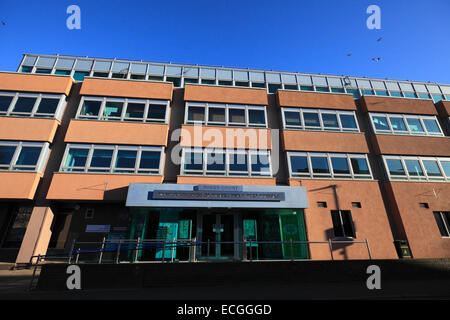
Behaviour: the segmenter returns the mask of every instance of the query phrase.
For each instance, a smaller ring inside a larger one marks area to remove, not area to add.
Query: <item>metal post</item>
[[[243,260],[246,261],[248,260],[247,243],[245,236],[244,235],[243,242]]]
[[[168,240],[164,239],[163,247],[162,258],[162,263],[164,263],[165,256],[166,246],[166,241]]]
[[[368,249],[369,259],[372,260],[371,252],[370,249],[367,238],[366,237],[365,241],[367,249]]]
[[[33,285],[34,280],[37,268],[40,261],[40,254],[38,254],[37,259],[33,272],[32,277],[30,283],[29,290],[31,290]]]
[[[290,239],[290,247],[291,261],[294,261],[293,248],[293,241],[294,240]]]
[[[329,240],[329,245],[330,249],[331,259],[334,260],[332,249],[332,242],[330,238]]]
[[[139,247],[140,241],[140,237],[138,237],[137,240],[135,255],[134,259],[134,263],[136,263],[138,258]]]
[[[210,256],[210,239],[208,239],[207,246],[207,255],[209,259]]]
[[[253,249],[252,251],[252,241],[250,238],[249,242],[250,250],[249,248],[250,252],[250,261],[254,260],[253,259],[252,254]]]
[[[191,249],[190,256],[190,262],[195,262],[196,258],[196,247],[197,249],[196,237],[195,237],[191,240],[190,249]]]
[[[81,248],[78,248],[76,257],[75,264],[78,264],[79,259],[80,251]]]
[[[104,237],[102,242],[102,246],[99,257],[99,262],[97,263],[101,264],[102,260],[103,253],[105,246],[106,237]]]
[[[174,253],[176,244],[176,240],[174,237],[172,245],[171,261],[173,264],[174,258]]]
[[[119,240],[119,241],[116,254],[116,264],[120,263],[120,254],[121,244],[122,240]]]

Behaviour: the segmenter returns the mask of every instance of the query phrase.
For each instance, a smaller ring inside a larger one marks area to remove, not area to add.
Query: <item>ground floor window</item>
[[[352,219],[350,210],[332,210],[331,212],[333,224],[334,233],[335,237],[343,237],[356,238],[354,225]]]
[[[438,226],[440,232],[442,237],[450,237],[450,212],[433,212]]]

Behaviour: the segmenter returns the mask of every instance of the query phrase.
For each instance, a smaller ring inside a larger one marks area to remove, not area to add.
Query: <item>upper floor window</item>
[[[434,181],[450,181],[450,158],[425,157],[403,156],[383,156],[383,160],[388,176],[389,180],[411,180]]]
[[[372,179],[372,175],[366,154],[326,153],[299,152],[287,152],[288,164],[291,179],[292,178],[310,178],[343,179]]]
[[[0,171],[27,171],[42,172],[43,168],[49,149],[49,144],[47,143],[24,142],[8,141],[0,141]]]
[[[410,115],[402,114],[391,114],[373,113],[369,113],[374,133],[381,134],[385,133],[390,134],[419,135],[439,136],[443,136],[441,128],[435,116]]]
[[[77,119],[90,119],[97,120],[120,121],[150,122],[159,123],[168,123],[168,116],[169,100],[155,100],[119,98],[99,97],[91,97],[83,96],[80,102],[77,114]]]
[[[182,154],[181,175],[203,175],[234,176],[272,177],[271,161],[270,151],[242,150],[219,149],[184,148]]]
[[[252,127],[260,127],[265,128],[267,127],[266,114],[266,106],[226,104],[205,103],[187,102],[186,105],[185,120],[185,124],[194,124],[217,125],[233,126]]]
[[[84,172],[107,173],[140,174],[161,174],[164,147],[158,147],[131,146],[115,145],[100,145],[78,144],[69,144],[66,149],[60,169],[61,172]]]
[[[13,92],[0,92],[0,116],[8,116],[31,117],[53,118],[60,119],[62,114],[64,105],[66,100],[64,95],[31,93]]]
[[[359,129],[354,111],[344,111],[320,109],[296,108],[282,108],[282,120],[284,129],[320,130],[325,131],[359,132]]]

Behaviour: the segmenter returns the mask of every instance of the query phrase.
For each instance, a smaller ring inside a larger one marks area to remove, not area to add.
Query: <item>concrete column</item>
[[[52,209],[49,207],[44,207],[34,207],[18,254],[16,261],[16,265],[26,264],[29,263],[31,257],[39,254],[41,255],[45,255],[47,250],[52,232],[51,231],[51,226],[54,215]]]

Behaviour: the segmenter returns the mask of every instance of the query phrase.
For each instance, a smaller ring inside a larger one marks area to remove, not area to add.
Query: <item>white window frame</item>
[[[345,180],[373,180],[373,176],[371,168],[367,154],[339,153],[330,153],[308,152],[297,152],[287,151],[287,158],[289,173],[289,178],[312,179],[322,179]],[[330,173],[313,173],[311,157],[326,157]],[[295,156],[306,157],[308,165],[308,173],[297,173],[292,171],[291,157],[297,157]],[[347,159],[347,164],[350,171],[350,174],[335,173],[333,167],[331,159],[332,157],[339,158],[343,158]],[[359,174],[355,173],[353,167],[351,163],[351,158],[357,158],[365,160],[369,170],[369,174]]]
[[[76,120],[88,120],[109,121],[132,122],[159,123],[163,124],[167,124],[168,122],[170,111],[170,101],[168,100],[141,99],[135,98],[121,98],[109,97],[87,96],[82,96],[78,108],[76,116]],[[106,107],[106,102],[119,102],[123,103],[122,111],[120,117],[104,117],[103,114]],[[128,107],[128,103],[140,103],[144,105],[144,114],[143,118],[130,118],[126,117],[126,112]],[[101,103],[98,115],[89,116],[81,114],[85,101],[96,101]],[[164,119],[148,118],[148,111],[151,104],[160,105],[166,105],[165,117]]]
[[[66,146],[65,152],[60,167],[59,172],[68,173],[80,173],[101,174],[105,174],[148,175],[161,175],[163,166],[165,159],[165,147],[147,146],[110,145],[86,144],[73,144],[71,143]],[[64,166],[71,148],[84,149],[88,150],[88,153],[85,165],[81,167]],[[133,169],[127,168],[116,168],[115,164],[117,159],[118,152],[122,150],[129,151],[137,151],[135,165]],[[141,169],[140,166],[141,156],[144,151],[160,152],[160,161],[158,169]],[[113,150],[110,165],[109,167],[91,167],[91,163],[94,151],[95,150]],[[74,169],[78,171],[70,171],[67,169]],[[102,170],[100,171],[94,171],[96,170]]]
[[[0,146],[14,146],[15,150],[10,162],[9,165],[0,165],[0,171],[25,172],[42,172],[48,156],[49,150],[49,142],[34,142],[12,141],[0,141]],[[16,163],[21,152],[23,147],[41,147],[41,151],[37,160],[36,165],[17,165]],[[20,168],[28,168],[32,170],[24,170]]]
[[[360,130],[355,111],[334,110],[330,109],[316,109],[304,108],[286,107],[282,107],[281,110],[282,121],[283,125],[283,129],[288,130],[296,130],[319,131],[342,132],[346,132],[359,133]],[[304,118],[304,112],[311,113],[317,113],[319,120],[319,127],[306,126]],[[290,112],[294,112],[299,113],[300,117],[301,125],[287,125],[285,117],[285,111]],[[325,128],[322,115],[325,114],[335,114],[338,122],[338,127],[326,127]],[[340,115],[350,115],[354,118],[356,125],[356,129],[344,128],[342,125]]]
[[[376,134],[383,134],[406,135],[440,137],[444,136],[443,131],[436,116],[415,115],[411,114],[403,114],[381,113],[369,113],[369,116],[372,127],[373,132]],[[398,131],[394,130],[391,121],[390,117],[397,118],[402,118],[407,130],[405,131]],[[386,117],[389,129],[376,129],[373,117]],[[424,131],[420,132],[412,131],[409,126],[407,119],[415,119],[419,121]],[[427,129],[423,120],[434,120],[436,123],[440,131],[440,133],[429,132]]]
[[[393,181],[405,181],[438,182],[450,182],[450,177],[446,176],[440,161],[450,161],[450,158],[440,157],[411,156],[387,155],[382,155],[382,159],[387,176],[388,180]],[[424,175],[419,177],[410,175],[407,169],[406,165],[405,160],[418,160]],[[402,166],[405,173],[405,175],[400,175],[396,176],[391,174],[389,168],[387,164],[387,160],[400,160]],[[442,175],[440,176],[429,176],[427,172],[426,168],[423,162],[424,161],[436,161],[438,167]]]

